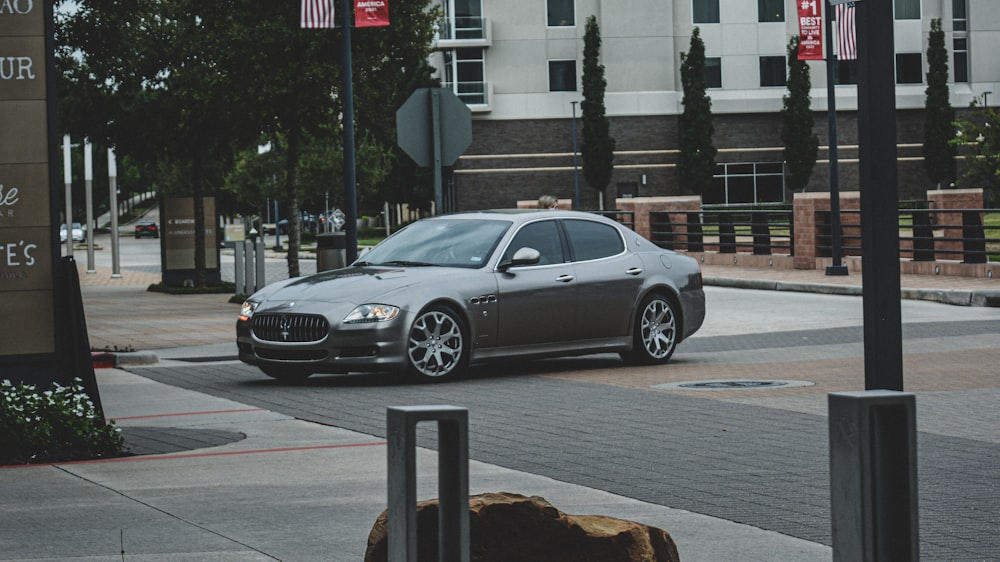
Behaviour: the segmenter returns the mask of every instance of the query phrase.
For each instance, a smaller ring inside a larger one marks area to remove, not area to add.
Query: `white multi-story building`
[[[446,15],[433,61],[445,86],[452,89],[473,111],[473,144],[456,165],[451,186],[456,209],[507,207],[546,192],[572,200],[578,177],[581,208],[597,207],[597,195],[575,171],[583,164],[574,154],[574,112],[579,136],[583,39],[586,19],[594,14],[600,26],[607,91],[605,102],[616,146],[615,171],[607,196],[681,194],[676,172],[677,118],[683,109],[679,56],[689,50],[692,31],[697,26],[706,48],[706,78],[712,103],[718,166],[717,187],[705,195],[706,202],[772,201],[790,197],[784,190],[779,114],[785,93],[786,53],[789,39],[800,32],[796,0],[441,0]],[[941,19],[949,52],[951,102],[957,110],[976,102],[1000,103],[1000,70],[1000,0],[858,0],[864,2],[893,1],[897,116],[900,192],[903,198],[918,196],[930,186],[921,162],[927,43],[932,19]],[[856,61],[839,61],[836,70],[836,100],[842,189],[857,189]],[[808,190],[828,190],[826,62],[811,60],[812,100],[821,150]]]

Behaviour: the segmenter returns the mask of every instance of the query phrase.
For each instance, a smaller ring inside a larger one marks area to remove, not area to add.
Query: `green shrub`
[[[105,423],[98,415],[94,405],[84,390],[80,379],[75,379],[72,385],[67,387],[54,382],[51,389],[39,392],[35,385],[13,384],[8,380],[0,381],[0,441],[5,444],[0,452],[0,464],[43,463],[113,457],[121,456],[125,451],[124,440],[113,421]]]

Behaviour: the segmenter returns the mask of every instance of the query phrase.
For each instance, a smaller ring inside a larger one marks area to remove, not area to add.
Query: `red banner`
[[[389,26],[389,16],[387,0],[355,0],[355,27],[359,28],[366,27],[370,27]]]
[[[799,32],[800,39],[798,55],[798,60],[823,60],[823,21],[821,13],[821,0],[807,0],[798,2]]]

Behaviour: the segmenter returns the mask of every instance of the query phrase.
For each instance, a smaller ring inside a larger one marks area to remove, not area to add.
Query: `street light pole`
[[[73,254],[72,225],[72,177],[71,154],[71,140],[69,134],[63,136],[63,162],[64,170],[65,198],[66,256],[72,258]]]
[[[826,276],[848,276],[848,268],[842,264],[841,216],[840,205],[837,126],[836,105],[836,94],[834,80],[834,66],[838,60],[833,51],[832,22],[832,4],[827,0],[824,7],[826,12],[825,27],[827,50],[826,59],[828,111],[828,136],[830,183],[830,196],[831,218],[830,222],[831,238],[831,250],[832,264],[826,268]]]
[[[571,101],[572,111],[573,148],[574,176],[574,210],[579,210],[580,206],[578,158],[577,139],[577,130],[576,107],[579,102],[574,100],[575,101]]]
[[[112,273],[111,278],[120,278],[119,240],[118,223],[117,169],[115,151],[109,147],[107,151],[108,159],[109,191],[109,205],[111,225]]]

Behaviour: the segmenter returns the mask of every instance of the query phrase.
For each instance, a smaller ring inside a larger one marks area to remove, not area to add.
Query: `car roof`
[[[489,210],[469,211],[436,216],[424,220],[446,219],[455,218],[473,220],[486,220],[493,219],[508,220],[520,224],[541,218],[574,218],[599,221],[619,226],[618,222],[598,214],[589,212],[562,210],[534,209],[493,209]]]

